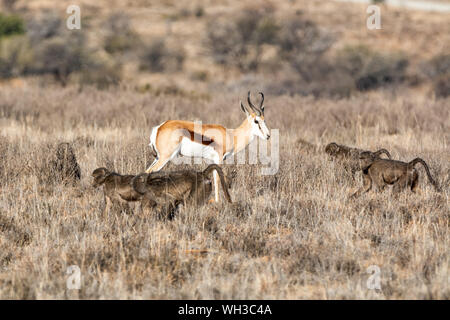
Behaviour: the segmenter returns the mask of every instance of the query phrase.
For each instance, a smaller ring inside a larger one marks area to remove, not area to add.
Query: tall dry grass
[[[121,173],[141,173],[153,159],[147,146],[151,127],[167,119],[187,119],[236,126],[244,119],[238,108],[238,96],[226,93],[209,98],[141,94],[126,88],[104,91],[87,88],[40,88],[31,86],[23,89],[0,89],[1,142],[0,147],[0,298],[27,299],[81,298],[86,299],[232,299],[449,299],[450,226],[449,193],[450,170],[449,163],[450,114],[449,101],[380,92],[361,95],[339,101],[285,96],[266,96],[266,121],[269,127],[280,129],[280,169],[275,176],[260,176],[260,165],[239,165],[231,196],[238,206],[232,207],[222,203],[181,209],[173,221],[163,221],[135,210],[133,215],[114,213],[102,218],[103,194],[91,188],[90,173],[99,166],[105,166]],[[366,194],[353,201],[347,197],[361,184],[360,177],[353,178],[325,156],[320,148],[332,141],[369,149],[387,148],[395,159],[408,160],[420,156],[427,161],[444,190],[442,194],[435,193],[421,168],[420,191],[416,194],[406,192],[395,198],[388,192]],[[79,186],[72,188],[51,179],[43,185],[41,177],[52,174],[44,169],[54,147],[61,141],[71,141],[81,168],[82,178]],[[80,290],[67,290],[67,266],[76,265],[81,269],[82,281]],[[378,265],[381,271],[381,290],[369,290],[367,267]],[[313,143],[318,148],[307,148],[303,140]],[[176,170],[177,166],[170,164],[163,170]],[[247,87],[241,93],[244,100]]]

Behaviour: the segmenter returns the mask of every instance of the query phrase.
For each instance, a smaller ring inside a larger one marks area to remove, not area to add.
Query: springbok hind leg
[[[159,159],[160,158],[155,158],[155,159],[151,165],[147,168],[145,172],[147,173],[151,173],[149,172],[153,171],[153,167],[158,163]]]
[[[181,148],[177,148],[170,156],[162,155],[158,158],[157,157],[154,161],[146,171],[145,170],[146,173],[157,172],[163,168],[167,163],[169,161],[175,157],[179,153],[180,149]]]

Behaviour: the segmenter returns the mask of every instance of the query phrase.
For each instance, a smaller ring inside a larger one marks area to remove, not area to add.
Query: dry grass
[[[394,96],[388,93],[379,92],[337,101],[304,97],[266,97],[266,116],[268,127],[280,129],[280,171],[274,176],[260,176],[258,165],[240,165],[231,195],[237,206],[223,204],[181,209],[174,221],[162,221],[137,211],[131,215],[117,213],[102,218],[103,193],[90,187],[90,173],[99,166],[105,166],[123,173],[140,173],[152,160],[147,144],[151,126],[170,118],[190,119],[236,127],[242,119],[235,94],[222,94],[210,99],[204,98],[141,94],[126,88],[104,91],[86,88],[80,92],[75,88],[39,88],[31,86],[23,89],[0,89],[1,142],[0,147],[0,298],[26,299],[69,298],[98,299],[102,298],[237,299],[416,299],[420,298],[449,299],[450,226],[449,195],[450,168],[449,163],[450,115],[448,99],[439,101],[412,95]],[[444,189],[442,194],[435,193],[421,168],[421,182],[418,195],[403,192],[397,200],[388,192],[381,194],[370,193],[349,201],[348,196],[360,183],[359,176],[355,181],[338,166],[328,160],[320,148],[332,141],[369,149],[387,148],[395,159],[410,160],[417,156],[424,158]],[[44,169],[54,147],[61,141],[72,142],[81,170],[82,178],[79,186],[71,187],[53,180],[40,184],[40,176],[48,174]],[[81,290],[66,290],[67,268],[77,264],[83,273]],[[368,290],[366,268],[377,264],[381,269],[381,291]],[[304,140],[317,144],[318,148],[304,147]],[[176,166],[171,164],[164,170],[174,170]]]

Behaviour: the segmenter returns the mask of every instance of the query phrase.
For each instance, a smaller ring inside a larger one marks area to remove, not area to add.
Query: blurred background
[[[342,98],[369,91],[384,90],[394,93],[429,95],[438,98],[450,96],[450,1],[407,1],[402,3],[420,3],[419,9],[411,9],[395,5],[396,1],[374,1],[381,9],[381,30],[368,30],[366,26],[368,1],[298,0],[273,1],[189,0],[69,0],[2,0],[0,7],[0,86],[79,86],[81,91],[86,85],[104,89],[113,86],[126,86],[142,93],[203,97],[207,99],[216,92],[242,93],[253,87],[272,95],[311,95],[315,97]],[[81,7],[81,30],[68,30],[66,9],[71,3]]]

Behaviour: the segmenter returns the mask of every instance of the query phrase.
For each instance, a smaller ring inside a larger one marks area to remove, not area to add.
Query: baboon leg
[[[395,183],[393,187],[393,192],[395,193],[399,193],[406,188],[409,184],[409,180],[407,175],[403,175],[405,176],[400,177],[398,181],[396,182]]]
[[[218,174],[215,170],[213,173],[214,187],[214,198],[215,202],[217,202],[219,201],[219,197],[218,180],[219,179]]]
[[[170,201],[167,203],[165,203],[161,205],[157,205],[156,210],[157,215],[158,219],[167,219],[172,220],[175,214],[175,212],[180,202],[176,201]]]
[[[368,174],[363,174],[363,187],[362,187],[351,196],[352,197],[358,197],[363,193],[369,192],[372,187],[372,180]]]
[[[415,193],[417,190],[419,179],[418,173],[415,170],[410,178],[409,182],[408,182],[411,187],[411,191]]]
[[[178,201],[172,202],[170,203],[168,209],[166,213],[166,216],[168,220],[172,220],[174,218],[175,214],[179,207],[183,202],[184,201],[180,201],[176,200]]]
[[[125,214],[129,215],[133,213],[133,211],[131,207],[128,203],[121,203],[121,207],[123,212],[125,212]]]
[[[375,177],[373,177],[373,182],[375,185],[378,191],[383,192],[386,184],[383,178],[382,174],[378,174],[380,175],[375,175]]]
[[[144,198],[141,203],[141,209],[143,213],[147,213],[152,211],[157,205],[156,201]]]
[[[107,216],[110,211],[112,206],[112,202],[110,198],[107,196],[105,196],[105,204],[103,212],[103,216],[106,217],[107,217]]]

